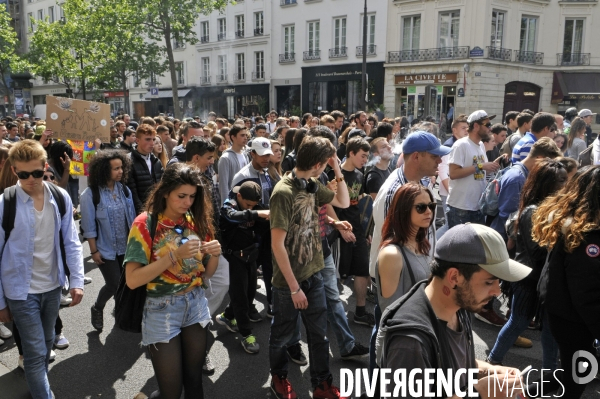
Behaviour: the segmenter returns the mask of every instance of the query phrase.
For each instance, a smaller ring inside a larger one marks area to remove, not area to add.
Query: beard
[[[488,298],[482,302],[477,300],[473,291],[470,286],[469,282],[465,281],[462,285],[458,285],[456,288],[456,293],[455,297],[456,303],[459,307],[473,313],[477,313],[481,311],[486,304],[492,299],[492,297]]]

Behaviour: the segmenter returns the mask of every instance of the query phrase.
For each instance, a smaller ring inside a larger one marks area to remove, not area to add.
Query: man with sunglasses
[[[450,154],[449,163],[450,190],[447,200],[447,220],[449,228],[469,222],[485,224],[485,218],[479,207],[478,201],[486,186],[486,172],[496,172],[500,165],[496,162],[488,162],[484,147],[481,139],[489,136],[491,121],[496,115],[489,115],[483,110],[474,111],[467,119],[468,127],[468,136],[456,141]]]
[[[542,137],[548,137],[553,138],[554,133],[552,131],[553,127],[556,132],[556,122],[553,115],[542,111],[534,116],[531,123],[531,132],[527,132],[518,142],[514,147],[511,160],[514,163],[523,161],[528,155],[534,143]]]
[[[14,319],[20,333],[23,350],[26,380],[33,398],[48,399],[53,398],[47,375],[50,355],[55,339],[55,326],[60,305],[62,287],[67,284],[64,264],[70,271],[69,287],[72,299],[70,306],[78,305],[83,297],[84,276],[82,249],[71,211],[62,216],[58,205],[60,201],[52,191],[61,195],[66,211],[73,208],[72,201],[66,191],[43,181],[46,162],[46,152],[40,143],[34,140],[25,140],[15,144],[8,154],[13,173],[18,177],[15,195],[12,200],[15,207],[14,226],[20,228],[7,236],[4,224],[0,230],[0,247],[2,254],[0,265],[0,322],[8,322]],[[7,221],[8,214],[4,214],[4,195],[0,199],[0,218]]]

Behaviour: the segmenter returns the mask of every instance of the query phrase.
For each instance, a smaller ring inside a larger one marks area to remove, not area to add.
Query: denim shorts
[[[147,346],[159,343],[167,343],[181,332],[181,329],[199,323],[203,328],[211,323],[211,318],[208,306],[208,302],[205,296],[204,289],[200,287],[197,287],[183,295],[171,295],[159,297],[147,297],[143,312],[142,327],[142,345]]]

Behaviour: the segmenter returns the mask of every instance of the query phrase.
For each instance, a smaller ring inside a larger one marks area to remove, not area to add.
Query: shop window
[[[420,47],[420,38],[421,16],[411,16],[409,17],[403,17],[403,31],[402,46],[402,50],[406,51],[409,50],[418,50]]]
[[[492,11],[492,16],[491,39],[490,46],[494,48],[503,48],[503,36],[505,15],[506,13],[502,11],[498,11]]]
[[[327,101],[327,82],[309,82],[309,96],[308,100],[309,104],[309,112],[316,113],[324,109],[324,105]]]
[[[520,48],[519,48],[521,52],[535,52],[536,33],[537,33],[538,18],[536,17],[523,16],[521,19],[520,42]]]
[[[460,11],[454,11],[452,12],[444,12],[440,13],[439,18],[439,48],[457,47],[459,40],[459,35]]]

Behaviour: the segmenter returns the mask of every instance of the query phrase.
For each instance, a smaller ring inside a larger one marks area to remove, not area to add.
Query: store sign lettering
[[[417,74],[395,75],[395,84],[398,85],[427,84],[452,83],[457,83],[458,73],[439,73],[437,74]]]
[[[317,73],[316,72],[315,77],[325,77],[342,76],[361,75],[362,75],[362,71],[357,71],[351,72],[353,71],[348,71],[346,72],[339,72],[321,73]]]
[[[224,94],[235,94],[235,88],[230,88],[228,89],[224,89]]]

